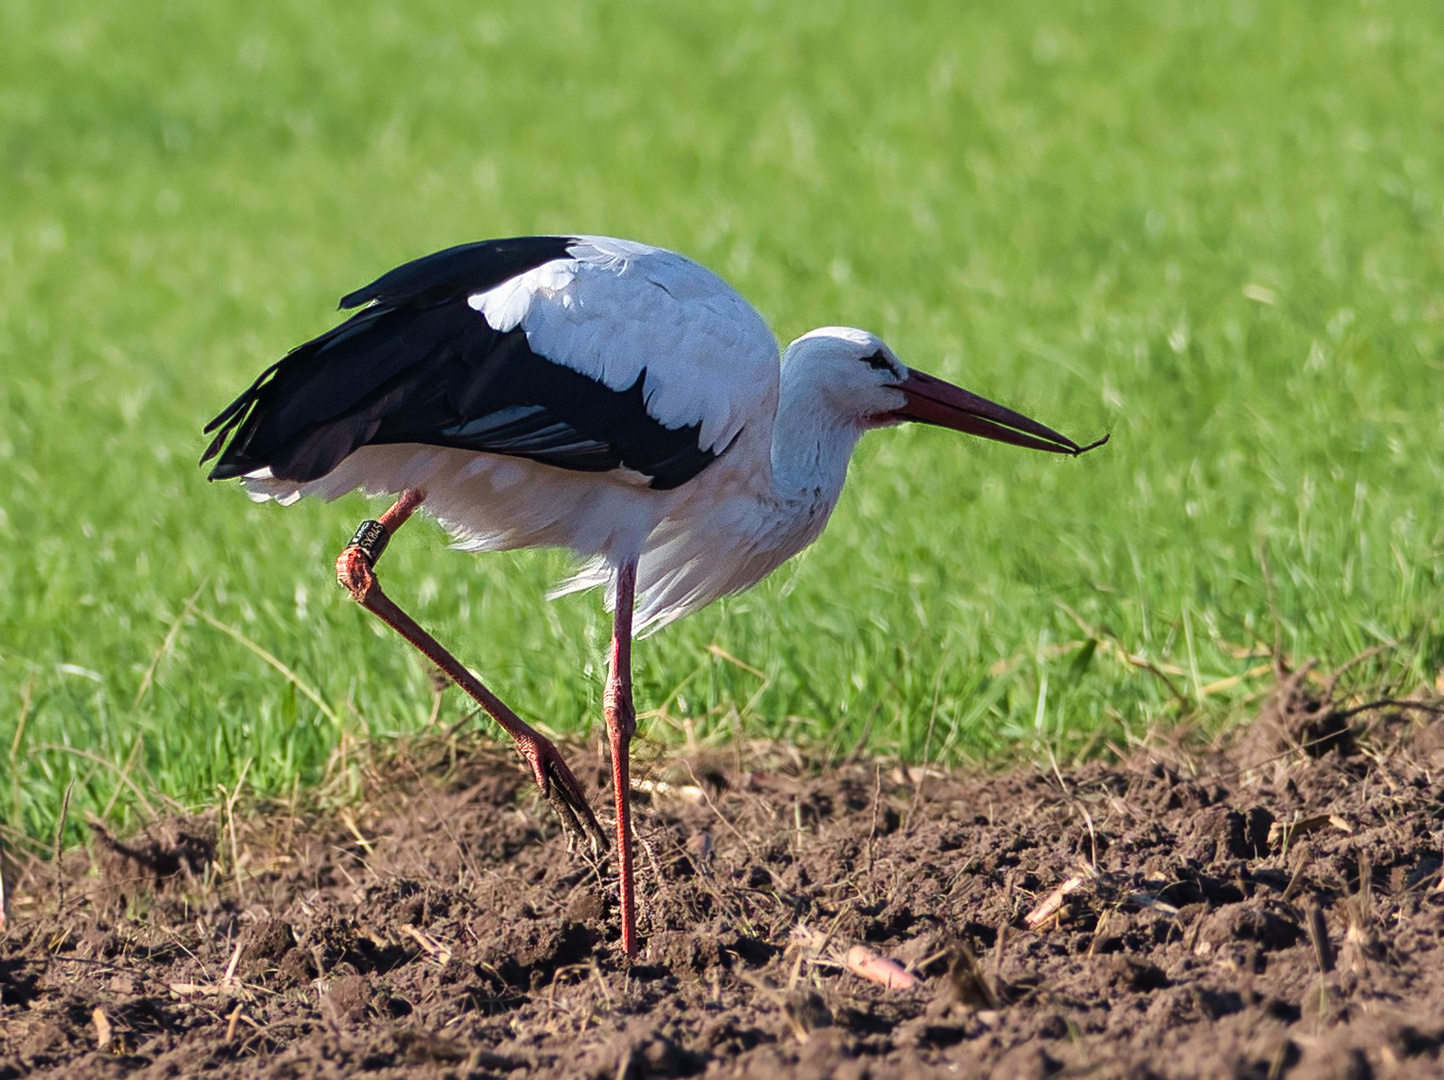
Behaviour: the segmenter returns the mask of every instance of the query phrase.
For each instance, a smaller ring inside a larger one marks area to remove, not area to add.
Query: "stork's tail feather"
[[[547,592],[546,597],[549,601],[565,596],[595,588],[605,586],[607,590],[606,603],[607,610],[614,610],[615,600],[614,576],[607,562],[599,557],[586,561],[575,574],[558,583]]]

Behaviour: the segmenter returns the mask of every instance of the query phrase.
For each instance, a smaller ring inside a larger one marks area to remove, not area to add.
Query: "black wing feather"
[[[212,481],[239,477],[267,466],[276,478],[304,482],[324,476],[361,445],[420,443],[521,457],[576,471],[608,471],[623,466],[650,477],[652,488],[670,489],[693,477],[718,455],[697,445],[700,425],[669,429],[647,413],[644,395],[645,370],[630,387],[617,390],[532,351],[522,329],[499,333],[465,299],[565,254],[569,239],[540,236],[458,246],[401,266],[342,300],[343,309],[369,303],[347,321],[298,348],[267,370],[204,430],[217,432],[201,461],[220,456],[209,475]]]
[[[341,309],[351,309],[372,301],[389,305],[403,302],[416,306],[438,303],[488,290],[510,279],[553,260],[569,258],[568,248],[577,241],[572,237],[540,236],[483,241],[454,246],[411,261],[386,273],[372,283],[345,296],[340,302]]]

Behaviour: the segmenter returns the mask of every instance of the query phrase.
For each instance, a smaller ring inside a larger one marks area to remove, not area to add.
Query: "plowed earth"
[[[860,763],[815,770],[775,749],[714,760],[659,759],[650,792],[639,792],[643,953],[634,965],[619,957],[611,869],[571,850],[511,756],[480,745],[420,744],[361,774],[359,795],[326,812],[255,806],[209,817],[160,819],[122,843],[103,833],[61,862],[13,860],[11,921],[0,943],[0,1075],[131,1077],[944,1077],[1347,1077],[1444,1075],[1444,721],[1427,704],[1346,714],[1316,681],[1296,675],[1228,750],[1151,746],[1118,763],[991,774]],[[908,989],[862,979],[845,962],[857,944],[891,958],[917,978]],[[572,748],[572,760],[603,776],[595,751]]]

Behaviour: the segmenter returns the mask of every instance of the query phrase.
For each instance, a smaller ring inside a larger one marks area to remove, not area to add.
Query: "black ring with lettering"
[[[369,520],[361,522],[348,546],[359,548],[374,565],[384,551],[390,539],[390,530],[378,520]]]

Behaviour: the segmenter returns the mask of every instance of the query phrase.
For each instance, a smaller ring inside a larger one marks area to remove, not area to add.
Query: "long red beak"
[[[914,421],[943,427],[1014,445],[1076,456],[1109,442],[1109,434],[1085,447],[1030,418],[940,379],[917,371],[911,371],[900,387],[907,399],[904,407],[883,416],[888,421]]]

